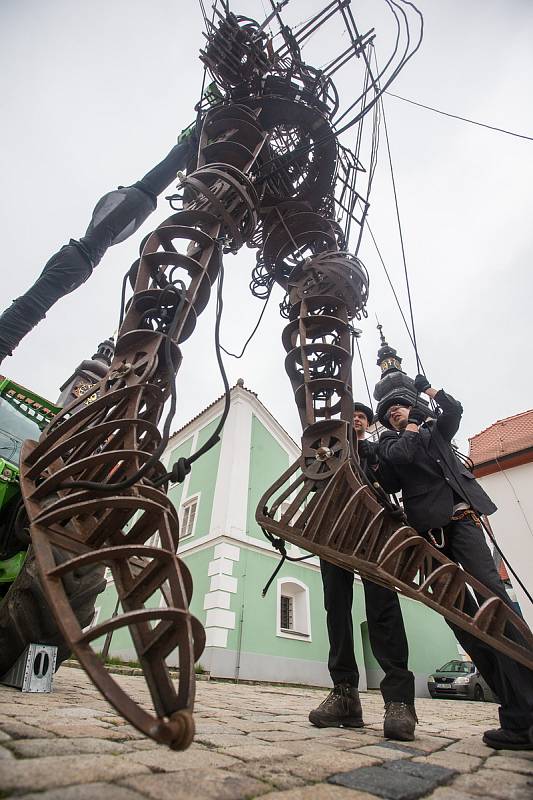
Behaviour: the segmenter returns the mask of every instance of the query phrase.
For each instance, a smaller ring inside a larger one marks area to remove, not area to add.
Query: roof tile
[[[469,439],[470,448],[469,455],[473,462],[477,465],[503,457],[515,454],[523,450],[533,447],[533,410],[529,410],[519,414],[500,420]]]

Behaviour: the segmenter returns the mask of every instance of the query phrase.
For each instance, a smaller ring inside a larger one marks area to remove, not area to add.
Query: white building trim
[[[231,389],[231,405],[239,401],[243,401],[251,407],[254,413],[265,426],[284,450],[288,453],[290,459],[294,460],[300,455],[300,447],[255,395],[243,387],[236,386]],[[183,429],[172,435],[167,446],[172,449],[178,447],[188,439],[193,431],[197,433],[208,425],[222,413],[225,398],[221,398],[212,406],[204,410],[199,416],[189,422]]]
[[[208,574],[211,578],[209,590],[204,597],[204,602],[203,606],[206,611],[205,627],[206,631],[206,646],[219,647],[227,647],[228,631],[235,629],[236,621],[236,613],[230,610],[231,600],[231,595],[237,593],[237,578],[232,576],[233,564],[240,560],[240,548],[222,541],[214,549],[214,559],[208,564]]]
[[[252,420],[252,412],[250,404],[244,396],[241,389],[232,398],[230,410],[225,424],[222,438],[218,472],[213,501],[210,528],[211,535],[226,533],[244,534],[246,530],[248,509],[247,505],[249,481]]]

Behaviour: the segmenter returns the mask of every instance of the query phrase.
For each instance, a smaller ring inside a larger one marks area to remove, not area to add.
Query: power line
[[[483,123],[438,109],[421,103],[398,95],[388,91],[384,93],[395,98],[416,106],[432,111],[438,114],[462,121],[491,130],[531,141],[533,141],[533,137],[517,133],[509,130]]]

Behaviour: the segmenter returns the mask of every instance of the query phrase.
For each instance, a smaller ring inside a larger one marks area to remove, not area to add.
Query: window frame
[[[198,517],[198,511],[201,493],[199,492],[186,498],[180,505],[179,519],[180,529],[180,542],[184,539],[192,538],[195,534]],[[191,530],[189,533],[185,533],[185,516],[187,509],[194,505],[195,505],[195,512]]]
[[[276,633],[278,637],[307,642],[312,642],[310,606],[310,593],[309,586],[297,578],[290,576],[277,579],[276,624]],[[293,628],[288,629],[281,626],[282,597],[292,598],[292,620]]]

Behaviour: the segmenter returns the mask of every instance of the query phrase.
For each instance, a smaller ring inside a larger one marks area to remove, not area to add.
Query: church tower
[[[412,405],[422,409],[430,416],[434,416],[428,402],[421,397],[414,384],[414,380],[402,370],[402,359],[397,352],[386,340],[383,333],[382,325],[378,323],[377,327],[380,335],[380,346],[377,356],[377,363],[381,371],[381,378],[375,386],[374,397],[378,402],[375,416],[379,417],[380,409],[388,398],[394,395],[403,397],[410,401]]]
[[[93,385],[97,383],[107,372],[112,360],[114,353],[114,344],[113,339],[108,339],[100,343],[96,353],[88,360],[83,360],[60,388],[60,393],[57,403],[59,406],[64,407],[85,392]]]

